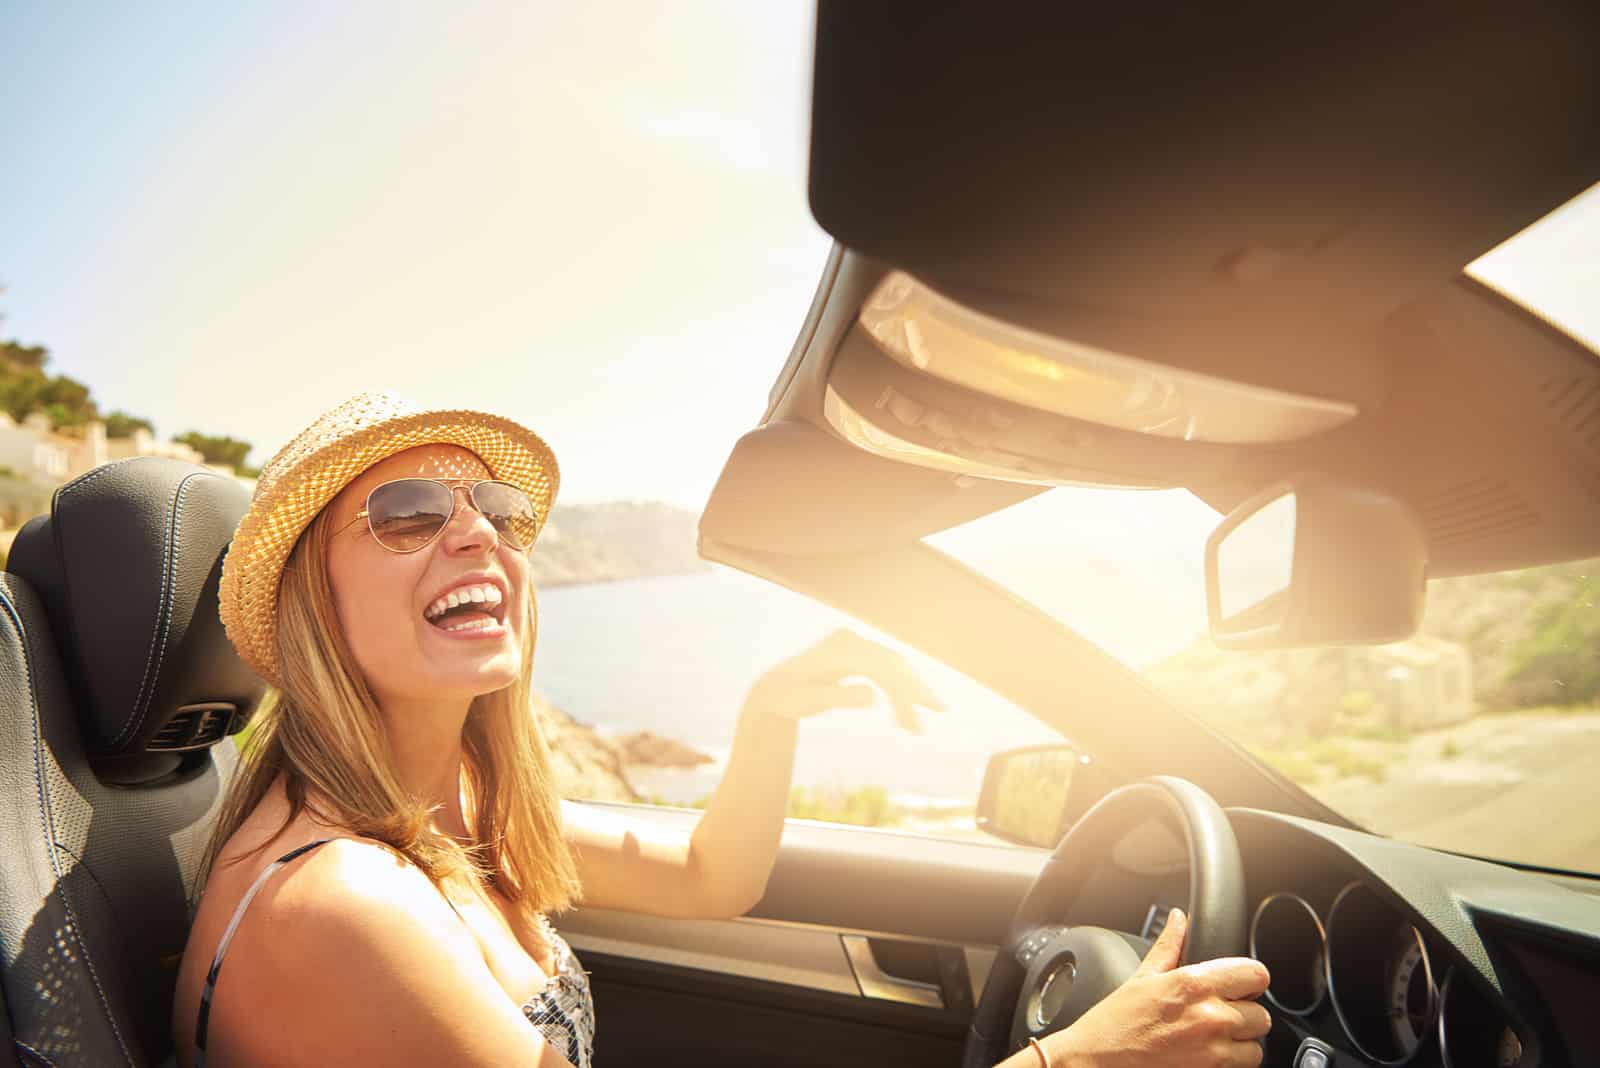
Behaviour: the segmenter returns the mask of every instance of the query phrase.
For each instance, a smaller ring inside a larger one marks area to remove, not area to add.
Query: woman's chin
[[[423,658],[429,669],[428,674],[438,682],[441,690],[479,695],[503,689],[516,681],[521,671],[521,653],[508,631],[496,639],[485,637],[474,640],[441,635],[441,641],[424,650]]]

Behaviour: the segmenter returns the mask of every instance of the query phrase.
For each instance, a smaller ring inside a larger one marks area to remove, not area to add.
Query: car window
[[[1242,652],[1221,650],[1207,638],[1202,546],[1221,516],[1186,492],[1060,488],[928,539],[1028,599],[1138,671],[1171,702],[1203,720],[1335,810],[1370,830],[1441,849],[1571,871],[1600,872],[1600,841],[1583,815],[1600,803],[1600,678],[1600,559],[1430,581],[1423,624],[1413,639],[1389,644]]]
[[[544,588],[540,594],[540,633],[534,683],[557,723],[559,754],[566,753],[568,797],[685,806],[702,805],[719,780],[744,698],[760,674],[843,626],[899,650],[944,705],[943,711],[923,714],[917,735],[900,729],[888,707],[834,710],[802,722],[789,816],[938,836],[976,838],[973,812],[988,755],[1007,748],[1061,741],[1054,730],[973,681],[817,602],[730,568],[709,565],[691,573]],[[588,753],[580,767],[571,763],[579,752]]]

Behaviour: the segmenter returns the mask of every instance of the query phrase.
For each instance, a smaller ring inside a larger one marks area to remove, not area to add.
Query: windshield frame
[[[921,541],[870,551],[809,556],[765,553],[702,539],[702,555],[839,610],[968,676],[1052,728],[1122,780],[1130,782],[1157,775],[1176,775],[1196,783],[1225,807],[1257,808],[1353,829],[1362,829],[1152,687],[1143,677],[1073,629],[960,560]],[[1096,705],[1111,708],[1137,707],[1149,738],[1130,737],[1125,728],[1129,716],[1081,714],[1081,708]],[[960,605],[961,611],[928,611],[925,601],[938,605]]]

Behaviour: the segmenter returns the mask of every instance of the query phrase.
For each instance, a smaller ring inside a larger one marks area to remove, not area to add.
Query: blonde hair
[[[325,508],[302,533],[283,571],[277,609],[277,641],[283,687],[270,693],[257,713],[238,773],[228,789],[202,865],[202,886],[226,843],[282,774],[291,808],[279,832],[303,812],[389,846],[425,873],[443,891],[447,882],[465,877],[485,880],[526,913],[561,911],[575,902],[580,889],[574,857],[561,832],[559,799],[549,767],[548,748],[531,707],[531,675],[536,614],[533,598],[527,596],[522,671],[510,687],[474,698],[462,731],[464,801],[473,843],[470,849],[429,827],[430,812],[400,784],[378,706],[355,664],[335,615],[326,558],[331,522]]]

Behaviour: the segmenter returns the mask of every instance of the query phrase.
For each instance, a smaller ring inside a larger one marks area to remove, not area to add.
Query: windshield
[[[1202,546],[1221,516],[1188,492],[1062,488],[927,539],[1045,610],[1143,675],[1163,695],[1239,744],[1333,809],[1369,830],[1438,848],[1554,868],[1600,873],[1600,837],[1590,816],[1600,801],[1600,665],[1600,559],[1432,581],[1421,632],[1409,641],[1377,646],[1345,646],[1245,653],[1221,651],[1207,639]]]

